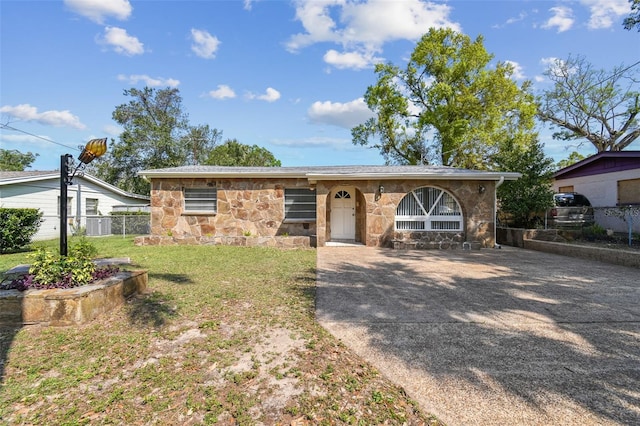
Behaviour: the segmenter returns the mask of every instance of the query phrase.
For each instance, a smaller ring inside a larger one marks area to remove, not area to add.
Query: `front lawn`
[[[134,267],[149,270],[149,294],[131,300],[120,308],[86,325],[62,328],[27,327],[0,327],[0,370],[3,374],[0,392],[0,423],[15,424],[274,424],[439,424],[436,419],[423,415],[405,394],[321,328],[314,319],[315,250],[288,250],[211,246],[134,247],[131,237],[90,238],[102,257],[131,257]],[[28,263],[27,252],[0,256],[0,273],[21,263]],[[56,250],[57,241],[42,243]]]

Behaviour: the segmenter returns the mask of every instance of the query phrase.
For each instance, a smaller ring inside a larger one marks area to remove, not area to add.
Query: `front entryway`
[[[355,209],[355,188],[349,187],[341,187],[336,189],[332,192],[331,205],[331,214],[330,218],[331,224],[331,240],[355,240],[355,224],[356,220]]]

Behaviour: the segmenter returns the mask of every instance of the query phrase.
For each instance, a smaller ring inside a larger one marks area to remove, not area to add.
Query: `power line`
[[[29,132],[16,128],[7,124],[0,124],[0,129],[5,129],[14,131],[22,133],[54,144],[67,148],[72,149],[77,149],[77,147],[72,147],[52,140]]]
[[[582,95],[586,92],[597,86],[601,85],[609,80],[616,79],[624,75],[625,72],[639,65],[640,65],[640,60],[631,65],[619,70],[614,70],[612,74],[598,81],[594,82],[590,85],[578,92],[578,95]],[[565,62],[567,61],[562,61]]]

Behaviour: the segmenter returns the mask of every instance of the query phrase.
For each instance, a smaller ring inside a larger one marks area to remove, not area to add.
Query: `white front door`
[[[331,239],[355,240],[355,188],[338,188],[333,193],[331,204]]]

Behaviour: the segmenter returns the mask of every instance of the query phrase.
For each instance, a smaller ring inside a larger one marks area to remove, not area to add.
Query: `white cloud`
[[[211,35],[207,31],[195,29],[191,29],[191,35],[194,42],[191,47],[192,51],[198,56],[205,59],[213,59],[221,42],[216,37]]]
[[[525,75],[523,71],[523,67],[518,63],[513,61],[507,60],[506,59],[505,63],[511,65],[513,69],[513,74],[512,74],[515,79],[520,80],[525,79]]]
[[[541,64],[547,67],[552,65],[558,62],[558,61],[562,61],[558,58],[554,57],[545,57],[547,58],[542,58],[540,61]]]
[[[340,69],[361,69],[369,67],[373,64],[382,61],[382,59],[373,56],[372,52],[367,52],[363,53],[357,52],[349,52],[341,53],[332,49],[325,53],[323,58],[326,63]]]
[[[104,37],[98,41],[102,43],[111,46],[115,52],[129,56],[137,55],[144,53],[144,45],[135,37],[128,35],[126,30],[121,28],[109,26],[105,28]]]
[[[218,85],[216,90],[209,91],[207,94],[209,97],[222,100],[228,98],[235,98],[236,94],[232,88],[227,85]]]
[[[0,108],[0,113],[4,113],[14,118],[25,121],[32,121],[44,125],[49,125],[57,127],[72,127],[78,129],[85,129],[86,127],[77,116],[73,115],[70,111],[66,110],[61,111],[53,110],[41,112],[38,112],[37,108],[28,104],[21,104],[16,106],[4,106]]]
[[[542,25],[542,28],[548,29],[557,28],[558,33],[566,31],[570,29],[573,25],[574,21],[572,9],[564,6],[557,6],[548,10],[554,15]]]
[[[439,28],[446,27],[461,31],[460,25],[449,20],[450,6],[433,2],[416,0],[395,1],[373,0],[363,2],[351,0],[297,0],[296,4],[296,18],[303,25],[305,32],[292,35],[286,44],[288,51],[295,52],[314,43],[329,42],[339,44],[346,50],[360,52],[362,58],[373,57],[374,53],[379,53],[386,42],[404,39],[413,41],[418,39],[431,27]],[[333,57],[336,64],[343,64],[348,56],[341,57],[334,50]]]
[[[127,75],[120,74],[118,76],[118,80],[127,82],[131,85],[135,85],[142,81],[146,86],[153,87],[176,87],[180,84],[179,80],[168,78],[160,78],[162,77],[153,78],[147,75]]]
[[[524,20],[524,19],[528,17],[526,12],[520,12],[520,14],[516,17],[512,17],[507,19],[504,24],[496,24],[492,25],[492,28],[494,28],[498,29],[503,28],[508,25],[511,25]]]
[[[359,124],[363,123],[369,118],[373,117],[374,113],[368,108],[363,98],[359,98],[346,103],[333,102],[327,101],[323,102],[317,101],[312,104],[307,113],[310,121],[319,124],[328,124],[349,129],[354,127]]]
[[[563,70],[566,66],[566,61],[555,57],[548,57],[546,58],[542,58],[540,62],[545,68],[545,70],[555,75],[562,75],[564,71]]]
[[[270,87],[268,88],[267,88],[264,94],[260,95],[254,94],[250,92],[247,93],[246,97],[249,99],[254,99],[261,100],[269,102],[274,102],[280,98],[281,96],[280,92]]]
[[[113,17],[119,20],[124,20],[128,19],[132,11],[132,7],[128,0],[65,0],[65,5],[74,12],[87,18],[99,24],[103,24],[106,17]]]
[[[108,135],[108,136],[115,137],[119,136],[122,132],[123,131],[122,127],[112,124],[108,124],[110,125],[104,125],[102,129],[104,133]]]
[[[325,148],[323,149],[331,148],[341,150],[348,150],[354,147],[350,139],[344,138],[322,137],[307,137],[309,138],[291,139],[279,139],[271,140],[270,143],[276,146],[282,146],[290,148]]]
[[[589,8],[591,15],[588,24],[588,28],[593,29],[598,29],[609,28],[616,22],[620,21],[620,18],[631,13],[631,4],[626,0],[581,0],[581,4]]]
[[[253,3],[259,0],[244,0],[243,3],[243,8],[248,11],[251,11],[253,6]]]

